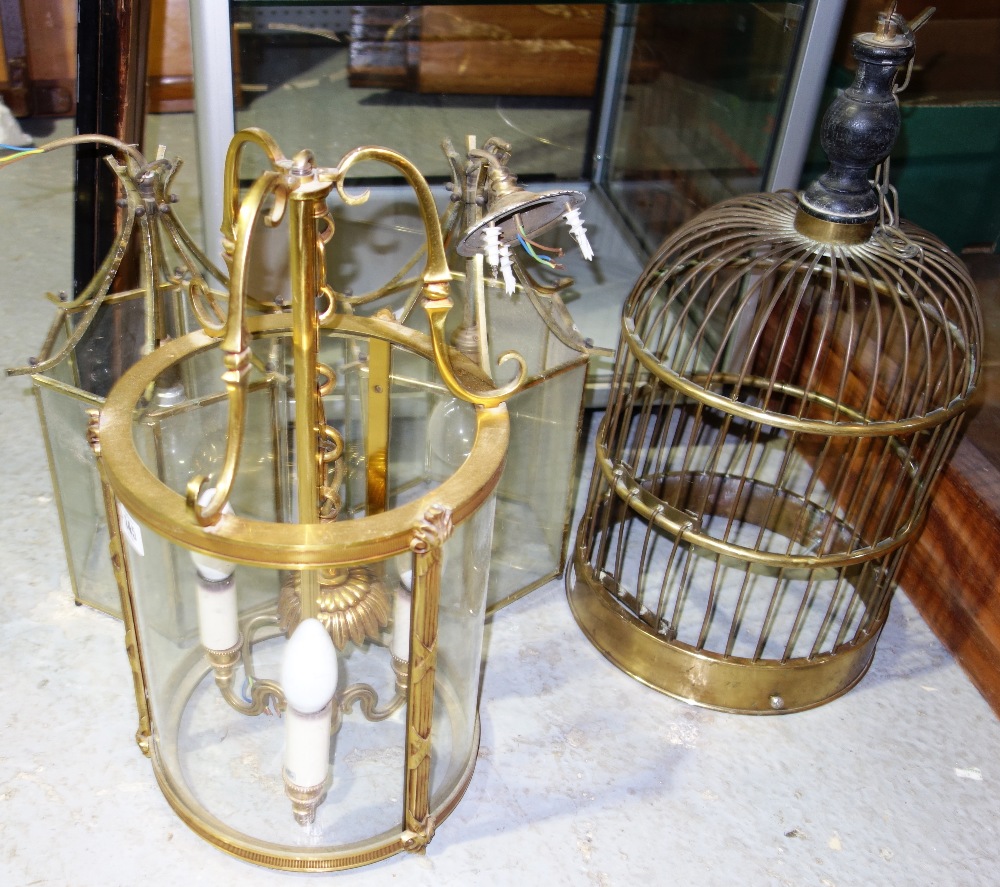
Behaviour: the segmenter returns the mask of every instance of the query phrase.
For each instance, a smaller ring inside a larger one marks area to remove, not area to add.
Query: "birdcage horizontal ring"
[[[673,371],[658,359],[635,333],[634,322],[631,318],[622,318],[623,340],[640,364],[658,380],[698,402],[731,415],[767,426],[799,433],[847,437],[879,437],[908,435],[936,427],[963,413],[969,402],[969,394],[954,398],[946,406],[932,410],[923,415],[894,420],[870,418],[827,395],[789,383],[766,378],[724,373],[702,374],[687,376]],[[707,383],[720,386],[739,384],[740,389],[755,388],[786,394],[853,420],[848,422],[800,417],[763,409],[715,392],[706,387]]]
[[[638,517],[671,535],[716,554],[761,566],[787,570],[832,569],[856,565],[886,555],[907,542],[921,526],[920,521],[909,521],[891,537],[861,546],[850,544],[860,540],[850,526],[831,512],[786,491],[778,491],[773,486],[756,481],[748,484],[745,478],[730,475],[676,472],[639,481],[627,466],[612,463],[603,445],[599,444],[596,460],[611,489]],[[838,550],[826,553],[794,554],[739,545],[719,539],[702,529],[702,517],[670,505],[650,490],[654,483],[661,487],[668,485],[674,489],[686,484],[721,489],[729,483],[737,490],[725,501],[746,520],[796,543],[826,538],[828,547],[834,540],[842,543]],[[775,509],[773,505],[776,492],[781,492],[782,507]],[[817,532],[816,527],[831,524],[837,530]]]
[[[568,579],[569,603],[580,627],[604,656],[635,679],[667,695],[713,709],[751,714],[790,713],[816,707],[849,691],[862,679],[870,664],[888,610],[883,607],[875,614],[868,628],[830,652],[814,656],[773,660],[726,656],[657,635],[648,624],[619,603],[615,592],[599,581],[592,566],[587,561],[588,551],[579,546],[574,556],[574,579]]]

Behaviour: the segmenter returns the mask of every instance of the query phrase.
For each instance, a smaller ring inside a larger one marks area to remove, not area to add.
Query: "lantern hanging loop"
[[[250,340],[245,318],[246,296],[250,249],[260,224],[275,225],[281,220],[273,214],[286,205],[287,187],[280,174],[267,170],[254,184],[245,200],[240,204],[234,235],[230,305],[221,348],[226,369],[223,375],[228,405],[226,448],[223,466],[212,487],[208,487],[209,479],[202,475],[195,476],[189,481],[186,492],[188,504],[202,526],[209,526],[217,521],[229,499],[237,471],[244,438],[246,415],[247,381],[251,363]],[[265,214],[261,211],[272,194],[277,198],[272,213]]]

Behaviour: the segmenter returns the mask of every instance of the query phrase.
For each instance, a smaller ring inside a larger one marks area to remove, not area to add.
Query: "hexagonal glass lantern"
[[[48,456],[73,593],[76,601],[120,617],[119,597],[108,557],[108,530],[94,457],[87,440],[88,412],[100,408],[115,380],[162,339],[182,335],[202,325],[209,329],[222,322],[217,300],[224,300],[223,294],[210,289],[208,281],[226,279],[199,250],[174,215],[170,187],[181,161],[166,159],[164,149],[150,162],[129,145],[112,143],[121,161],[109,159],[125,196],[120,230],[99,272],[76,299],[61,302],[41,350],[28,366],[7,371],[12,374],[31,374]],[[127,253],[138,258],[138,284],[130,288],[123,286],[122,265]],[[88,135],[56,141],[40,149],[45,151],[92,140]]]

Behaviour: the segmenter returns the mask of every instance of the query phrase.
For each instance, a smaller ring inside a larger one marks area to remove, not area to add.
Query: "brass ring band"
[[[509,419],[505,405],[476,409],[477,433],[472,453],[454,474],[426,495],[392,510],[349,521],[303,525],[254,521],[225,513],[209,531],[201,526],[187,508],[184,497],[172,491],[152,473],[137,452],[132,430],[134,412],[148,388],[163,372],[193,355],[219,347],[219,341],[197,331],[166,344],[134,366],[119,380],[102,410],[98,427],[102,456],[110,485],[121,503],[137,519],[155,531],[195,551],[235,562],[274,568],[305,569],[373,562],[408,550],[412,532],[430,506],[437,505],[451,510],[456,525],[476,511],[498,485],[509,442]],[[346,334],[387,340],[434,362],[433,349],[429,337],[401,326],[393,326],[368,318],[338,315],[323,327]],[[289,332],[291,319],[288,315],[266,315],[248,319],[247,326],[251,336]],[[470,361],[456,352],[451,357],[465,378],[489,389],[491,381]]]

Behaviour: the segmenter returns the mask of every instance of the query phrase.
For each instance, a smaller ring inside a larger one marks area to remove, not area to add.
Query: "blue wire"
[[[536,253],[519,232],[517,238],[521,245],[529,255],[536,261],[549,267],[554,267],[554,262],[546,256],[541,256]]]
[[[534,250],[528,241],[527,235],[519,218],[515,218],[517,229],[517,238],[523,247],[534,260],[552,269],[563,267],[554,261],[554,259],[548,256],[543,256]]]

